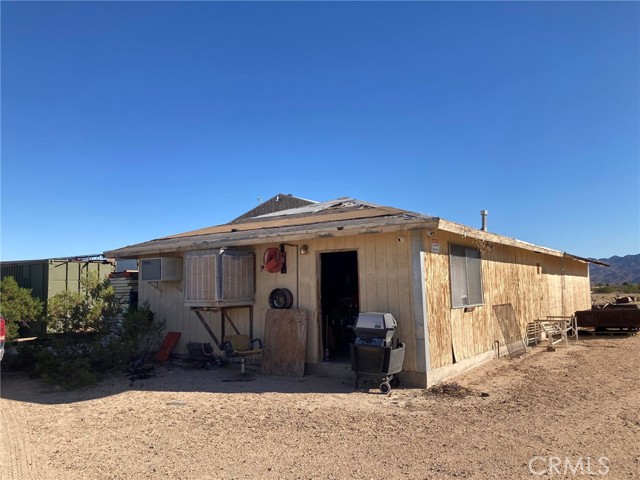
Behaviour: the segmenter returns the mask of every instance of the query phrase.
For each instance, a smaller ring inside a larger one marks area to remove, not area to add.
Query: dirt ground
[[[2,438],[2,479],[183,479],[378,478],[489,479],[564,478],[594,476],[615,479],[640,479],[640,336],[586,337],[550,353],[540,345],[522,358],[494,360],[454,380],[460,387],[433,394],[420,389],[399,389],[386,396],[375,390],[354,390],[351,379],[306,376],[301,378],[264,377],[256,373],[240,378],[237,365],[216,370],[158,367],[156,377],[132,382],[121,376],[82,391],[62,392],[17,374],[2,375]]]

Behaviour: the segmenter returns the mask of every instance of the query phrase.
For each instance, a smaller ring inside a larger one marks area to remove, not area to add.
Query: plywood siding
[[[508,246],[479,242],[440,230],[434,237],[440,241],[440,253],[430,253],[431,238],[425,238],[425,244],[429,251],[425,257],[426,280],[425,285],[429,316],[430,369],[434,369],[464,360],[493,349],[495,340],[504,343],[499,327],[492,316],[492,305],[512,303],[524,335],[527,322],[550,315],[569,315],[577,310],[590,308],[590,290],[587,264],[567,258],[555,257]],[[449,247],[451,243],[479,248],[482,256],[483,304],[465,313],[465,308],[452,308],[449,278]]]
[[[309,314],[306,360],[309,364],[321,361],[319,290],[319,255],[325,252],[353,250],[358,251],[360,310],[390,312],[395,316],[398,322],[398,337],[407,344],[405,370],[416,371],[414,321],[411,310],[411,284],[408,233],[384,233],[374,234],[313,239],[286,246],[287,258],[287,274],[260,271],[264,251],[278,243],[261,244],[254,247],[256,255],[256,292],[254,310],[254,337],[264,337],[264,326],[270,292],[276,288],[288,288],[294,295],[294,308],[305,309]],[[140,282],[139,302],[148,301],[157,317],[167,322],[167,330],[181,331],[182,335],[174,351],[178,353],[186,353],[186,342],[212,342],[204,328],[190,309],[184,307],[182,282],[161,282],[152,284]],[[248,333],[249,326],[248,309],[231,310],[231,316],[241,332]],[[220,327],[219,313],[207,312],[205,316],[214,332],[218,334]],[[307,255],[299,255],[300,245],[308,245]]]

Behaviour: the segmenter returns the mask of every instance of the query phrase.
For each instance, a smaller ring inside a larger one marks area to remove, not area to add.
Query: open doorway
[[[350,351],[349,344],[354,341],[353,326],[359,312],[359,295],[357,251],[345,251],[343,252],[320,253],[320,259],[321,271],[320,280],[322,331],[322,346],[323,358],[324,362],[348,363],[350,359]]]

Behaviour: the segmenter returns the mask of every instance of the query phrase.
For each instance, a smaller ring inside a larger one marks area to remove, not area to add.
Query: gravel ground
[[[118,377],[81,391],[61,392],[17,374],[2,375],[2,449],[2,479],[101,479],[330,478],[503,479],[595,477],[640,479],[640,336],[585,337],[551,353],[539,346],[521,358],[494,360],[458,378],[436,392],[401,388],[386,396],[375,390],[353,390],[351,380],[305,376],[301,378],[264,377],[256,373],[241,379],[236,366],[210,371],[177,367],[158,367],[156,377],[131,383],[126,377]]]

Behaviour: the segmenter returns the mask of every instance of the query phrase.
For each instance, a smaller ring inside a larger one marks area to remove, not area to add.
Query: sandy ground
[[[544,478],[572,478],[571,466],[579,477],[640,479],[640,335],[629,337],[586,337],[552,353],[539,346],[520,359],[496,359],[454,380],[471,391],[466,397],[428,393],[419,389],[399,389],[386,396],[374,390],[354,390],[351,380],[305,376],[301,378],[264,377],[254,372],[252,381],[239,381],[238,365],[212,371],[160,366],[155,377],[131,383],[126,377],[114,378],[95,387],[75,392],[61,392],[17,374],[3,375],[1,407],[2,421],[2,479],[71,479],[360,478],[509,479]]]

